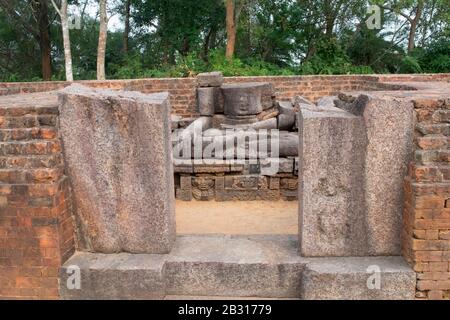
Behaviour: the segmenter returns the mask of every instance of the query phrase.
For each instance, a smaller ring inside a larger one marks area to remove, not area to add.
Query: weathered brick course
[[[416,298],[438,300],[450,298],[450,182],[450,170],[448,164],[450,157],[449,143],[448,136],[450,132],[449,118],[449,109],[450,105],[446,99],[418,99],[414,101],[416,121],[416,147],[414,163],[411,165],[409,177],[405,179],[405,202],[403,240],[403,253],[405,257],[413,266],[418,275]]]
[[[48,82],[44,83],[0,83],[0,182],[0,298],[39,298],[58,299],[58,267],[73,254],[75,247],[74,230],[69,183],[64,174],[60,140],[58,136],[58,106],[54,94],[44,93],[68,86],[68,82]],[[410,169],[410,175],[405,181],[406,201],[404,217],[403,244],[403,253],[418,274],[417,298],[441,299],[450,297],[450,248],[448,244],[450,237],[450,174],[447,166],[450,158],[447,138],[450,134],[450,100],[422,99],[415,102],[417,125],[417,141],[416,160]],[[409,89],[404,85],[393,82],[436,81],[449,81],[450,74],[436,75],[342,76],[239,77],[225,78],[225,83],[236,82],[269,82],[273,84],[279,100],[287,100],[299,94],[313,101],[328,95],[337,95],[340,91],[361,90],[390,90]],[[93,87],[142,91],[146,93],[170,91],[173,112],[184,117],[197,116],[197,78],[179,79],[150,79],[99,81],[80,81],[85,85]],[[279,190],[282,179],[272,178],[268,190]],[[37,95],[18,95],[16,94],[41,92]]]
[[[25,299],[55,299],[59,298],[58,287],[58,268],[74,251],[74,236],[71,211],[69,184],[64,174],[61,150],[57,127],[57,104],[45,95],[41,101],[36,97],[29,98],[16,96],[15,100],[2,99],[0,106],[1,119],[0,124],[0,298]]]

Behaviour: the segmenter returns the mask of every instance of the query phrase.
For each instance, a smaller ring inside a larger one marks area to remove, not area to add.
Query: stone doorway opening
[[[290,101],[278,101],[273,85],[267,82],[249,82],[225,83],[221,73],[214,72],[198,76],[197,96],[199,117],[188,119],[172,115],[174,163],[176,199],[177,231],[178,235],[195,234],[257,235],[298,235],[298,124],[296,116],[301,103],[310,103],[303,98]]]

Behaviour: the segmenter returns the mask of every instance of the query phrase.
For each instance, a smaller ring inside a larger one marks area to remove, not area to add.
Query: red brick
[[[41,284],[41,280],[40,278],[32,277],[17,277],[16,280],[16,287],[19,288],[36,288],[40,286]]]
[[[442,176],[438,168],[432,167],[418,166],[420,167],[414,167],[413,177],[416,181],[421,182],[438,182],[442,180]]]
[[[435,99],[418,99],[414,100],[414,107],[417,109],[430,109],[434,110],[443,107],[444,104],[443,101]]]
[[[450,280],[450,272],[426,272],[424,273],[419,273],[417,276],[418,279],[423,280]]]
[[[429,209],[440,208],[444,208],[445,204],[445,199],[440,196],[434,195],[426,195],[424,196],[419,196],[415,197],[414,203],[414,207],[417,209]]]
[[[450,229],[450,219],[419,219],[421,220],[416,220],[414,224],[415,228],[420,229]]]
[[[439,231],[439,239],[446,240],[450,240],[450,230],[441,230],[443,231]]]
[[[429,136],[421,137],[417,138],[417,143],[420,148],[424,150],[433,150],[442,149],[447,147],[447,138],[443,136],[435,135],[437,136],[427,135]]]
[[[441,281],[423,280],[418,280],[417,284],[417,288],[420,290],[450,290],[450,280]]]
[[[428,292],[428,299],[433,300],[442,300],[444,296],[444,292],[441,290],[432,290]]]
[[[447,272],[448,270],[448,262],[430,262],[429,264],[430,272]],[[450,278],[448,278],[449,279],[450,281]]]

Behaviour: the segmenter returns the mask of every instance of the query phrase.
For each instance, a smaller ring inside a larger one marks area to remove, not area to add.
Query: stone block
[[[280,195],[283,200],[288,201],[297,201],[298,199],[298,191],[296,190],[290,190],[280,189]]]
[[[216,113],[223,113],[223,102],[222,91],[217,87],[211,87],[207,88],[197,88],[197,94],[198,110],[201,116],[212,116]]]
[[[388,98],[382,99],[365,96],[358,96],[340,104],[343,109],[330,106],[303,106],[300,113],[300,146],[299,175],[302,183],[299,189],[300,211],[300,253],[309,256],[356,256],[399,255],[401,244],[400,240],[403,208],[403,183],[408,164],[412,158],[413,116],[413,107],[411,103]]]
[[[193,161],[194,165],[194,173],[200,174],[207,173],[226,173],[230,172],[230,163],[224,160],[209,159],[206,159],[202,160],[195,160]]]
[[[363,117],[365,122],[368,142],[366,149],[365,162],[365,197],[369,242],[369,255],[401,255],[401,249],[402,217],[404,209],[404,179],[407,174],[407,168],[413,157],[413,139],[414,135],[413,106],[411,102],[388,99],[370,99],[364,107]]]
[[[258,120],[261,121],[277,117],[279,115],[279,111],[278,108],[273,107],[268,109],[267,109],[257,115]]]
[[[221,114],[214,114],[212,118],[212,128],[217,129],[222,129],[222,124],[224,124],[226,120],[226,119],[225,115]]]
[[[158,300],[165,298],[165,285],[163,275],[163,267],[165,263],[164,255],[123,254],[105,254],[77,253],[61,268],[60,275],[60,294],[62,299],[69,300]],[[79,288],[73,287],[74,283],[69,276],[74,275],[74,270],[79,270],[80,274],[81,285]]]
[[[226,117],[228,116],[217,118],[223,121],[218,128],[225,129],[244,128],[258,122],[259,120],[256,115],[251,115],[249,116],[242,116],[231,118]]]
[[[270,177],[269,180],[269,189],[273,190],[277,190],[280,189],[280,178]]]
[[[298,190],[298,178],[294,177],[296,178],[281,178],[280,183],[280,188],[285,190],[296,191]]]
[[[224,112],[224,100],[223,96],[222,91],[219,87],[216,87],[214,91],[214,113],[217,114],[223,114]]]
[[[273,130],[277,129],[278,124],[277,122],[277,118],[272,118],[264,120],[252,124],[248,127],[255,130],[259,130],[263,129],[268,130]]]
[[[327,96],[320,98],[317,102],[317,106],[321,107],[325,107],[329,106],[334,107],[335,105],[334,101],[338,99],[336,96]]]
[[[368,241],[365,224],[364,196],[363,192],[364,156],[366,142],[363,119],[336,108],[332,108],[325,110],[313,107],[309,109],[302,108],[300,112],[300,154],[299,173],[301,181],[299,188],[299,235],[300,255],[305,256],[357,256],[366,254]]]
[[[179,236],[171,253],[164,255],[144,254],[140,255],[126,254],[109,254],[77,253],[67,261],[61,269],[60,278],[60,291],[62,299],[161,299],[173,296],[213,298],[233,297],[327,299],[413,299],[415,290],[415,272],[399,257],[345,258],[303,258],[297,255],[297,242],[294,236],[242,236],[200,235],[198,236]],[[69,290],[66,282],[73,273],[74,267],[79,268],[81,275],[81,289]],[[380,288],[374,281],[374,276],[380,276]],[[367,283],[374,284],[373,290],[367,287]]]
[[[263,111],[262,98],[263,91],[267,89],[267,83],[237,83],[235,84],[226,84],[222,86],[222,91],[224,98],[224,114],[230,117],[257,115]]]
[[[372,257],[368,258],[319,258],[307,264],[302,278],[301,293],[301,298],[307,300],[413,300],[415,296],[416,277],[415,273],[401,257]]]
[[[297,298],[299,294],[303,264],[295,256],[295,251],[292,238],[262,237],[246,237],[220,236],[210,237],[195,236],[191,237],[180,237],[173,255],[169,257],[166,265],[167,289],[167,295],[229,296],[246,297],[276,297]]]
[[[287,131],[292,130],[295,124],[295,121],[297,114],[296,110],[293,107],[292,103],[288,101],[283,101],[278,103],[279,114],[277,118],[278,120],[278,129],[281,130],[285,130]]]
[[[283,158],[266,158],[268,159],[264,159],[260,160],[261,168],[261,174],[264,175],[273,175],[277,173],[290,173],[292,174],[294,170],[293,163],[293,159]]]
[[[199,87],[220,87],[223,83],[223,76],[221,72],[210,72],[208,73],[201,73],[197,75],[197,78]]]
[[[267,177],[256,175],[241,175],[239,176],[225,176],[224,179],[223,188],[216,189],[216,201],[245,201],[264,200],[275,201],[279,199],[279,190],[269,189],[269,181]]]
[[[314,106],[314,104],[309,100],[302,96],[296,96],[292,99],[292,103],[295,108],[300,108],[300,105],[305,105]]]
[[[193,196],[196,200],[203,201],[209,201],[214,199],[215,195],[214,189],[215,181],[214,177],[202,176],[198,176],[200,177],[194,177],[192,181],[192,192]]]
[[[218,89],[211,87],[207,88],[199,88],[197,89],[198,99],[198,110],[200,115],[203,116],[210,116],[214,115],[215,111],[215,93]]]
[[[194,172],[193,165],[193,161],[190,159],[176,159],[176,157],[173,161],[174,167],[174,173],[192,173]]]
[[[292,237],[272,237],[258,236],[254,237],[212,236],[182,236],[177,239],[176,245],[172,253],[165,255],[104,254],[78,253],[68,260],[61,269],[60,291],[62,300],[87,300],[134,299],[138,300],[161,299],[173,295],[212,297],[221,297],[298,298],[300,293],[301,276],[305,263],[296,255],[295,242]],[[69,290],[66,284],[69,277],[73,272],[73,267],[78,267],[81,275],[81,289]]]
[[[192,192],[192,190],[184,190],[180,188],[177,188],[176,191],[176,199],[184,201],[192,201],[193,197]]]
[[[282,157],[295,157],[299,155],[299,137],[297,133],[290,132],[280,131],[279,136],[279,156]]]
[[[191,190],[192,188],[192,177],[190,176],[186,176],[182,175],[181,177],[180,175],[180,188],[183,190]]]
[[[170,107],[168,93],[146,95],[138,92],[105,90],[96,90],[77,85],[73,85],[59,92],[60,106],[60,131],[63,143],[67,173],[71,181],[77,217],[82,232],[79,236],[84,240],[86,250],[103,253],[129,252],[134,253],[166,253],[170,251],[175,239],[174,185],[171,142]]]
[[[270,83],[264,83],[264,84],[262,88],[262,94],[261,101],[263,109],[264,110],[268,110],[276,106],[276,97],[275,90],[272,84]]]

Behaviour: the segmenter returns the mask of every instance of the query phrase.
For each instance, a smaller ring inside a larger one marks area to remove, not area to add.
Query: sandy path
[[[176,200],[177,227],[177,234],[243,234],[247,235],[264,234],[297,234],[298,226],[298,202],[294,201],[281,201],[273,202],[255,201],[217,202],[213,201],[203,202],[196,201],[186,202]]]

